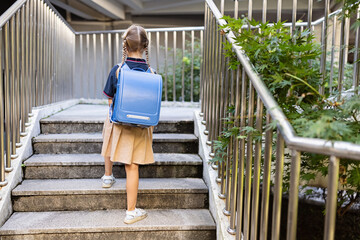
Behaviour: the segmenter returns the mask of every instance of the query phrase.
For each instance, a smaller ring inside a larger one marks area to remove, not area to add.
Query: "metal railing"
[[[126,30],[94,32],[75,32],[47,0],[17,0],[0,18],[0,64],[1,68],[0,83],[0,187],[7,185],[6,173],[13,170],[11,160],[18,158],[17,149],[22,146],[20,137],[27,135],[27,129],[33,107],[41,106],[59,101],[82,97],[89,98],[104,98],[102,91],[109,71],[116,63],[121,62],[122,54],[122,45],[121,34]],[[203,31],[204,27],[185,27],[183,28],[171,28],[147,29],[151,43],[150,54],[151,66],[164,76],[164,101],[183,101],[198,102],[200,97],[200,67],[195,65],[200,65],[202,53]],[[186,64],[184,58],[188,56],[190,60]]]
[[[271,239],[280,239],[280,226],[285,146],[291,151],[290,185],[286,232],[288,239],[296,239],[298,200],[299,192],[300,162],[302,152],[313,153],[329,156],[329,171],[324,234],[324,239],[334,239],[337,196],[339,166],[340,158],[360,160],[360,145],[344,142],[332,142],[320,139],[298,137],[272,95],[259,77],[254,71],[251,64],[242,49],[234,43],[235,35],[231,32],[223,34],[219,28],[227,23],[222,18],[224,11],[224,1],[221,1],[221,13],[212,0],[206,0],[205,10],[204,54],[203,58],[201,110],[206,129],[204,133],[208,135],[207,144],[213,147],[210,157],[214,156],[214,143],[227,123],[223,119],[228,116],[226,112],[229,106],[235,106],[234,119],[241,119],[234,122],[235,127],[241,127],[250,126],[256,128],[264,137],[265,144],[254,143],[250,134],[246,139],[231,138],[228,146],[226,158],[213,167],[218,170],[217,182],[221,185],[219,197],[224,199],[225,203],[224,215],[229,216],[229,223],[228,232],[236,235],[236,239],[267,239],[268,233],[271,232]],[[275,120],[277,124],[276,151],[276,162],[271,164],[273,135],[272,130],[262,130],[262,120],[265,113],[267,125]],[[229,61],[224,54],[224,45],[226,41],[230,43],[240,63],[237,70],[229,70]],[[273,192],[273,202],[272,211],[270,215],[270,181],[272,168],[275,169]],[[292,29],[296,29],[296,0],[294,1]],[[266,0],[264,0],[262,22],[266,22]],[[249,0],[249,7],[248,18],[252,17],[252,0]],[[281,0],[279,0],[277,12],[279,21],[281,14]],[[238,1],[235,1],[234,10],[237,18]],[[269,229],[269,219],[272,215],[272,224]],[[263,160],[263,168],[260,167]],[[311,23],[311,13],[309,17]],[[264,155],[262,160],[262,150]]]
[[[17,0],[0,18],[0,64],[1,68],[0,81],[0,186],[6,186],[5,172],[13,171],[11,160],[18,157],[17,148],[21,146],[20,137],[27,135],[27,128],[33,107],[68,99],[73,97],[73,71],[75,34],[73,30],[47,0]]]
[[[200,58],[202,54],[203,31],[204,27],[180,27],[176,28],[164,28],[146,29],[150,41],[149,46],[150,65],[159,73],[163,75],[163,101],[186,101],[195,102],[199,101],[200,75],[200,68],[195,69],[193,65],[200,65]],[[76,71],[75,76],[78,80],[76,89],[77,97],[94,98],[103,98],[102,90],[110,70],[114,65],[120,63],[122,59],[123,49],[123,41],[121,37],[125,30],[115,30],[111,31],[77,32],[76,63],[79,67]],[[184,58],[189,55],[188,63]],[[186,64],[190,65],[187,70]]]

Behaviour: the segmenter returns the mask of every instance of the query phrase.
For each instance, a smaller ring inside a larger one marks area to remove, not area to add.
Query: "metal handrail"
[[[184,31],[199,31],[204,30],[204,27],[202,26],[197,26],[193,27],[181,27],[163,28],[148,28],[147,27],[146,32],[172,32],[177,31],[175,32]],[[78,35],[81,34],[105,34],[112,33],[110,34],[118,33],[122,33],[126,31],[126,29],[122,29],[120,30],[114,30],[96,31],[86,31],[76,32],[74,33]]]
[[[330,156],[333,155],[339,157],[360,160],[360,145],[347,142],[339,141],[331,142],[327,140],[312,138],[307,138],[296,136],[294,129],[289,122],[265,84],[255,72],[248,58],[245,54],[241,47],[236,45],[234,40],[235,36],[233,32],[229,31],[226,35],[228,42],[232,44],[233,49],[245,70],[254,87],[274,120],[277,121],[277,125],[281,132],[287,145],[299,151],[306,151]],[[222,15],[212,0],[206,0],[206,2],[212,11],[219,25],[223,26],[227,24],[225,20],[221,19]]]
[[[75,36],[74,31],[48,0],[17,0],[0,18],[0,58],[2,62],[0,70],[0,105],[5,107],[0,108],[0,121],[3,128],[0,132],[0,186],[4,186],[8,183],[4,173],[14,170],[11,159],[19,158],[18,148],[22,146],[21,137],[28,135],[28,127],[33,108],[39,106],[73,98],[73,63],[75,59]]]
[[[8,8],[0,17],[0,28],[2,28],[10,19],[12,17],[15,15],[28,0],[18,0]],[[71,26],[62,16],[57,10],[51,3],[49,0],[43,0],[56,14],[67,26],[73,33],[76,33],[74,29]]]
[[[8,8],[0,17],[0,28],[2,28],[6,22],[8,22],[13,15],[29,0],[18,0]]]

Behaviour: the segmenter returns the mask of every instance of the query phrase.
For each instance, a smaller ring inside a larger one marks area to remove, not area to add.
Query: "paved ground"
[[[104,105],[84,104],[79,104],[64,110],[49,117],[48,119],[55,120],[105,120],[108,109],[108,106]],[[160,120],[164,121],[173,120],[193,120],[193,111],[199,109],[194,107],[170,107],[161,107]]]

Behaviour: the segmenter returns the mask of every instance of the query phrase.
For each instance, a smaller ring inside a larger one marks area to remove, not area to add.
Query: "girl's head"
[[[149,64],[148,57],[148,48],[149,40],[147,36],[147,34],[144,28],[138,25],[131,25],[122,36],[124,40],[123,41],[123,62],[125,61],[127,53],[130,52],[138,52],[142,54],[145,50],[146,53],[147,61]]]

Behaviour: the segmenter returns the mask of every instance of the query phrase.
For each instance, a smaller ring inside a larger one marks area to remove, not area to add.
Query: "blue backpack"
[[[158,74],[154,74],[150,66],[146,72],[140,68],[136,68],[130,69],[128,65],[125,62],[119,69],[121,68],[120,74],[116,73],[118,77],[116,92],[113,104],[113,110],[111,116],[111,121],[118,124],[129,125],[144,128],[157,125],[159,121],[161,101],[162,97],[162,76]]]

